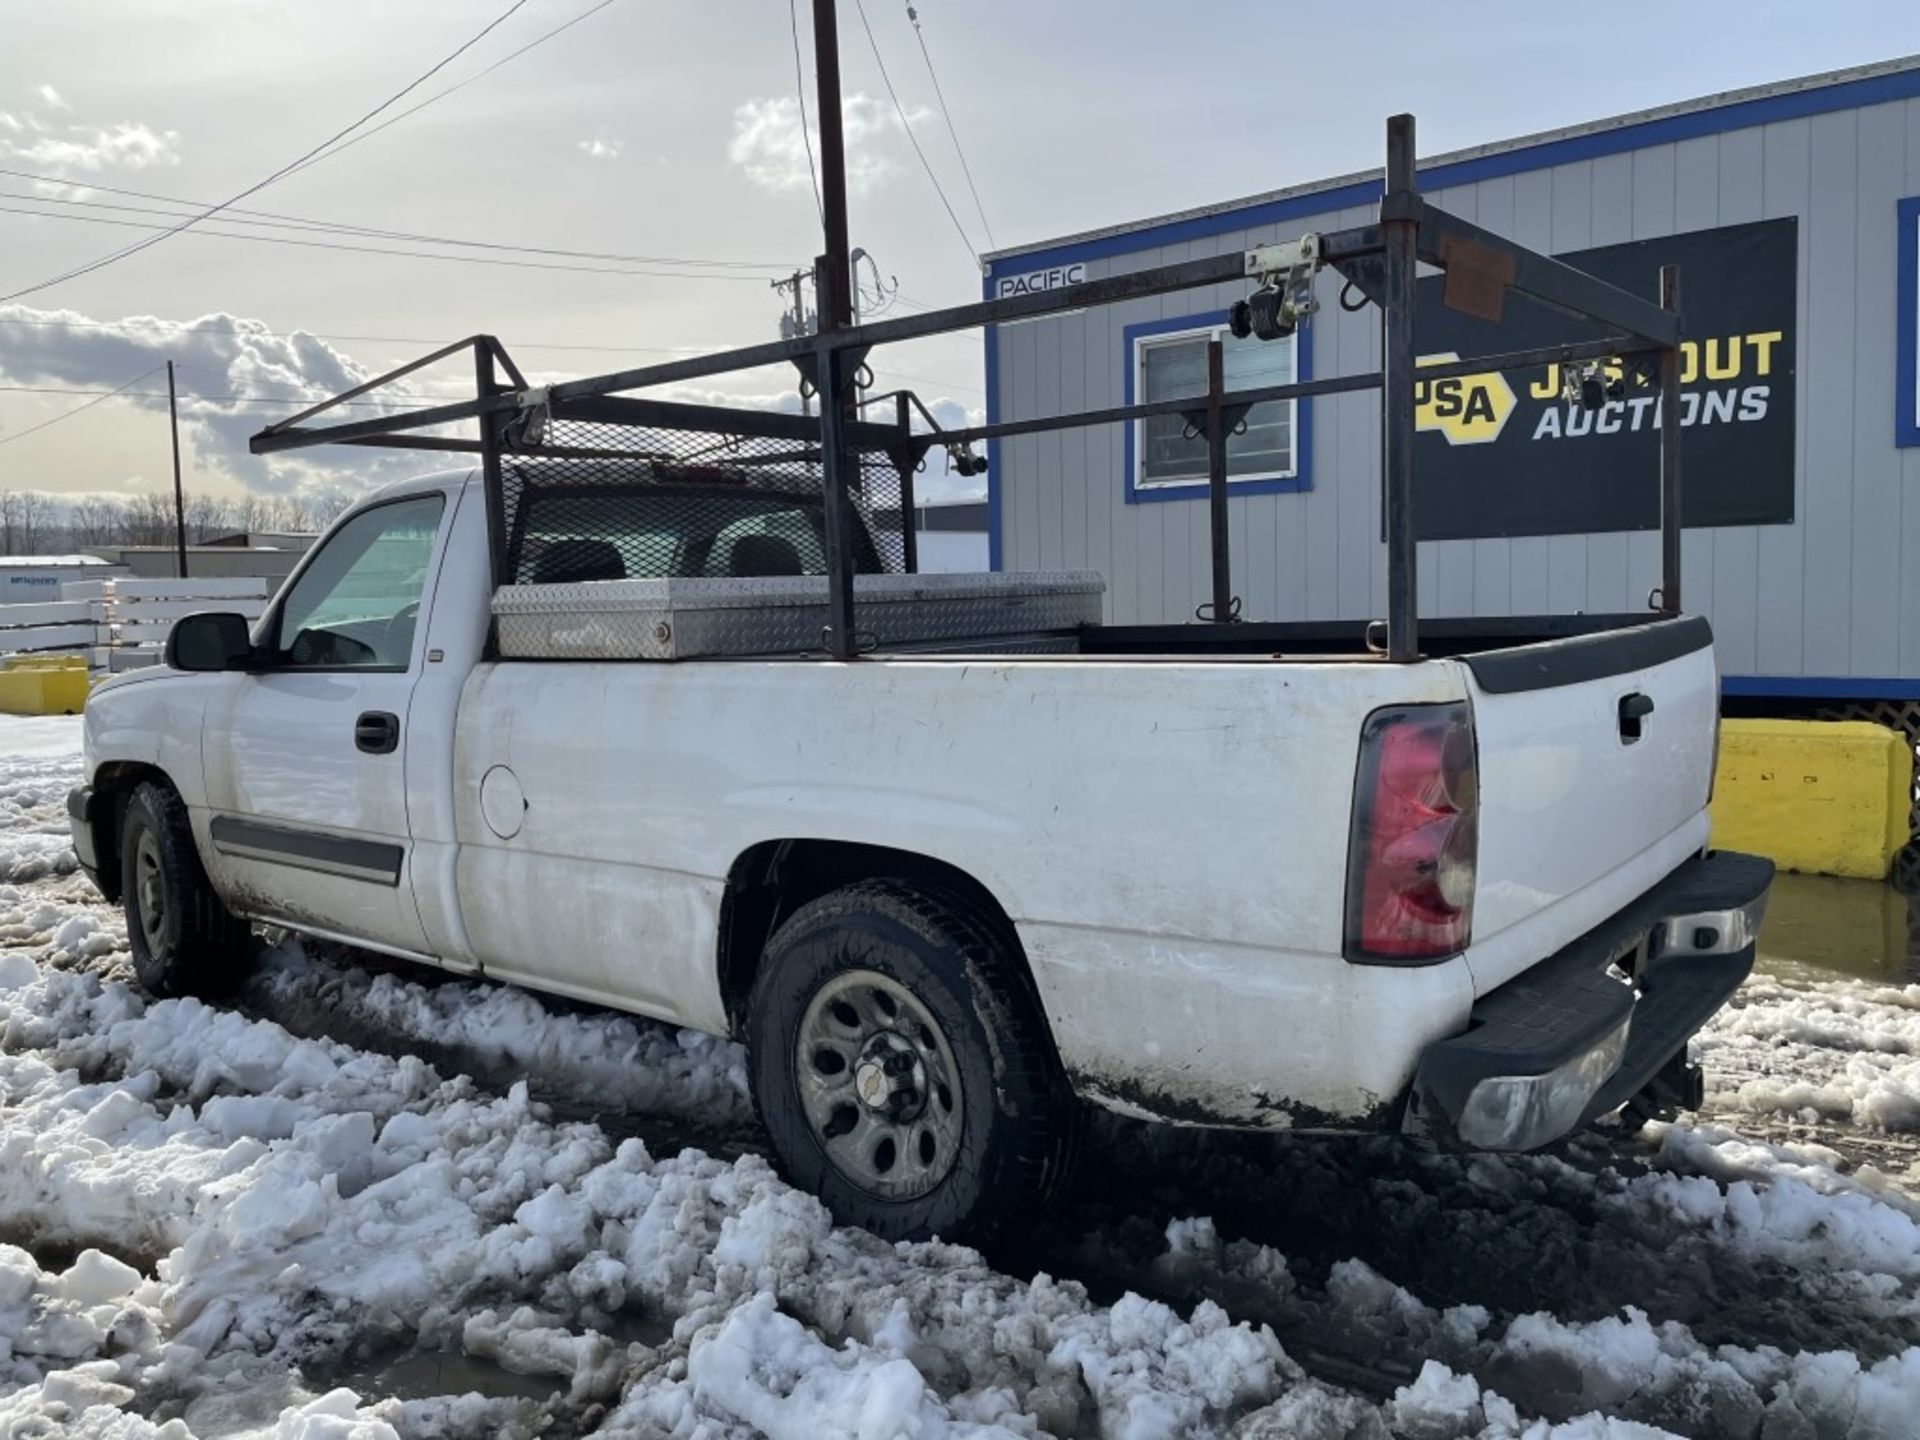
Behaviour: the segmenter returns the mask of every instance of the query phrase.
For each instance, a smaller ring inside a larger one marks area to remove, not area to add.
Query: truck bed
[[[984,653],[1152,658],[1164,656],[1257,659],[1368,659],[1367,622],[1357,620],[1226,624],[1110,625],[1100,623],[1104,582],[1096,572],[858,575],[855,582],[858,621],[865,650],[962,658]],[[492,604],[499,658],[514,660],[674,660],[818,654],[828,613],[825,576],[776,577],[690,577],[506,586],[496,591]],[[1514,616],[1430,620],[1422,631],[1423,650],[1432,657],[1469,654],[1642,626],[1652,615]]]

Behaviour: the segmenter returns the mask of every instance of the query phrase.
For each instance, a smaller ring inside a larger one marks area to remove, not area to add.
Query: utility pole
[[[817,351],[816,370],[821,402],[821,467],[825,490],[826,551],[829,558],[827,643],[835,660],[852,660],[858,653],[854,620],[854,518],[850,493],[851,471],[857,469],[858,459],[847,447],[847,427],[852,399],[845,382],[850,369],[859,365],[864,357],[822,345]],[[851,275],[836,10],[834,0],[813,0],[812,10],[817,84],[823,221],[825,252],[818,266],[819,333],[823,338],[849,327]]]
[[[174,362],[169,359],[166,365],[167,372],[176,525],[177,559],[179,578],[185,579],[188,575],[186,528],[184,516],[184,498],[181,472]]]
[[[783,339],[796,339],[814,333],[815,317],[809,314],[806,303],[806,286],[814,280],[811,270],[795,270],[791,277],[770,282],[772,288],[780,292],[792,291],[792,311],[781,316],[781,335]],[[801,390],[802,414],[808,416],[812,414],[810,394],[804,385]]]
[[[821,268],[819,304],[821,330],[847,328],[851,319],[850,287],[851,271],[836,10],[834,0],[813,0],[813,23],[816,67],[825,258]]]

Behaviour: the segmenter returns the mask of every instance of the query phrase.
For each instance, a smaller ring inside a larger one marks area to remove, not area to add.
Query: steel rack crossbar
[[[1138,270],[1054,289],[858,325],[824,323],[816,334],[540,386],[530,385],[495,337],[474,335],[262,429],[250,442],[257,455],[332,443],[478,455],[484,473],[496,586],[525,576],[513,513],[519,490],[554,472],[574,499],[605,493],[604,467],[623,465],[661,491],[727,482],[790,494],[810,489],[820,505],[829,604],[824,647],[837,659],[859,653],[853,578],[860,568],[917,569],[912,477],[936,446],[966,475],[985,467],[969,447],[996,438],[1180,414],[1207,444],[1213,563],[1211,620],[1237,619],[1229,568],[1226,438],[1258,402],[1381,389],[1382,484],[1388,579],[1384,656],[1402,662],[1419,658],[1414,509],[1415,382],[1547,364],[1623,365],[1659,390],[1661,573],[1657,610],[1674,616],[1681,604],[1680,288],[1677,267],[1662,268],[1658,299],[1643,298],[1445,212],[1419,196],[1415,179],[1413,118],[1402,114],[1387,122],[1387,161],[1377,221],[1248,251]],[[1277,339],[1311,320],[1313,275],[1329,267],[1381,311],[1382,369],[1238,391],[1226,388],[1219,340],[1209,343],[1208,387],[1202,395],[943,430],[909,391],[897,394],[891,422],[858,418],[855,379],[874,347],[1200,288],[1256,281],[1250,309],[1236,306],[1235,332]],[[1603,336],[1419,367],[1414,330],[1420,265],[1438,269],[1446,306],[1496,323],[1515,294],[1604,330]],[[819,416],[641,398],[621,393],[778,365],[794,365],[820,398]],[[465,350],[475,366],[473,398],[344,423],[311,424],[334,408]],[[476,438],[416,432],[477,421]],[[832,253],[821,261],[822,294],[839,289]],[[899,536],[874,534],[876,515],[898,516]]]

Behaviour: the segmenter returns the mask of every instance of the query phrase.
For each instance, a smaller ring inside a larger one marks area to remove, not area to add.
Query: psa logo
[[[1498,372],[1415,381],[1416,430],[1441,432],[1450,445],[1471,445],[1497,441],[1516,406],[1517,398],[1504,376]],[[1459,360],[1457,353],[1447,352],[1419,357],[1419,365],[1435,365]]]

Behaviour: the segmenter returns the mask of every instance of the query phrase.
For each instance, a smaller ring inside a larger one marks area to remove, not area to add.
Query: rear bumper
[[[1683,1059],[1687,1043],[1749,974],[1774,864],[1760,857],[1724,852],[1693,859],[1619,913],[1565,949],[1475,1002],[1467,1031],[1427,1047],[1415,1072],[1407,1127],[1449,1145],[1478,1150],[1531,1150],[1634,1099],[1673,1059]]]

